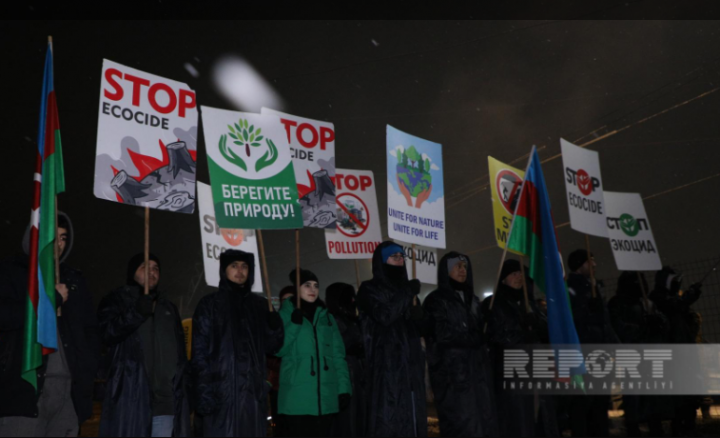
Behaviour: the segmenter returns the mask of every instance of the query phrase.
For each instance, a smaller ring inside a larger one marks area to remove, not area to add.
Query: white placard
[[[606,211],[598,152],[581,148],[561,138],[561,147],[566,191],[571,227],[575,230],[583,233],[600,237],[608,237],[606,221]]]
[[[607,221],[608,235],[618,270],[625,271],[654,271],[662,269],[662,264],[640,194],[636,193],[622,193],[605,191],[604,196],[607,209]]]

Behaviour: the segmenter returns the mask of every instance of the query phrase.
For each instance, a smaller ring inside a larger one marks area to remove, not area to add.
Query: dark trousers
[[[330,436],[330,431],[332,427],[335,415],[329,415],[316,416],[306,415],[282,415],[280,420],[282,423],[282,430],[287,436],[302,437],[326,437]]]
[[[580,395],[572,397],[568,406],[569,422],[573,437],[604,437],[609,436],[609,423],[608,412],[610,400],[610,396],[598,395]]]

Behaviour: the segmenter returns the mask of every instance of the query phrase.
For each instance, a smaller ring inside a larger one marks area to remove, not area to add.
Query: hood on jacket
[[[72,222],[68,215],[62,211],[58,211],[58,226],[66,229],[68,233],[65,249],[64,250],[60,257],[60,263],[64,262],[68,257],[72,249],[74,238],[74,231]],[[30,255],[30,231],[33,224],[28,224],[23,237],[22,248],[25,255]]]
[[[226,268],[232,263],[236,261],[244,261],[248,266],[248,274],[246,282],[242,287],[250,291],[254,283],[255,263],[253,254],[240,250],[230,249],[223,252],[220,257],[220,287],[227,286],[231,287],[235,284],[228,280],[226,274]]]
[[[355,289],[351,284],[337,282],[332,284],[326,288],[326,305],[331,314],[344,315],[351,318],[355,318],[356,314],[355,293]]]
[[[135,254],[128,262],[126,273],[126,284],[133,286],[141,286],[134,280],[135,274],[137,270],[144,262],[144,252]],[[161,273],[161,265],[160,260],[155,254],[151,253],[149,255],[149,260],[156,262]],[[158,286],[155,287],[156,290],[159,285],[159,281],[158,280]]]
[[[643,286],[647,292],[648,283],[645,278],[644,274],[640,273],[639,275],[643,282],[642,288],[638,277],[638,271],[625,271],[619,276],[617,284],[617,295],[629,298],[639,299],[643,296],[642,291]]]
[[[372,268],[373,278],[378,279],[382,279],[387,280],[383,267],[384,263],[382,254],[382,250],[386,247],[399,244],[391,241],[385,241],[376,247],[373,254],[372,263]],[[408,279],[406,269],[404,276],[406,282]]]
[[[466,290],[474,291],[474,284],[471,263],[468,256],[455,251],[451,251],[442,257],[438,265],[438,275],[437,280],[439,286],[451,287],[451,280],[449,273],[448,261],[455,258],[462,257],[467,264],[467,277],[465,282]]]

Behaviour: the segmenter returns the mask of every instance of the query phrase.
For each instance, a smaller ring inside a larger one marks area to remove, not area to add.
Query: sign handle
[[[357,259],[355,259],[354,262],[356,278],[356,282],[358,290],[359,290],[361,282],[360,281],[359,264]]]
[[[647,293],[640,271],[636,271],[637,276],[640,286],[645,304],[646,308],[649,312],[651,308],[650,304],[651,304],[649,299],[648,298]]]
[[[296,254],[296,281],[297,289],[296,291],[297,295],[296,299],[297,303],[297,308],[300,309],[301,304],[300,291],[301,287],[300,282],[300,236],[299,229],[296,229],[295,232]]]
[[[262,263],[262,268],[265,285],[266,294],[268,303],[268,309],[271,313],[274,309],[272,303],[272,296],[270,284],[268,274],[267,264],[265,256],[265,252],[262,234],[262,230],[257,230],[258,241],[259,245],[260,255]]]
[[[594,268],[591,255],[589,235],[586,234],[585,237],[587,256],[588,263],[589,263],[591,279],[592,291],[592,298],[596,298],[597,294],[596,289],[596,282]]]
[[[144,279],[145,277],[144,286],[144,295],[149,295],[149,252],[150,244],[149,246],[150,234],[150,210],[148,206],[145,207],[144,232]]]
[[[417,278],[416,263],[416,245],[412,244],[411,248],[412,254],[412,278],[415,279]],[[413,296],[413,306],[417,305],[417,296]]]

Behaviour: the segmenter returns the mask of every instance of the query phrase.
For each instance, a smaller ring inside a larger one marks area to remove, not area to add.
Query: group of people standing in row
[[[2,264],[0,275],[0,436],[73,436],[92,413],[93,386],[101,342],[107,349],[108,365],[100,425],[100,436],[267,436],[270,400],[275,436],[427,436],[426,363],[442,436],[560,436],[559,418],[565,415],[573,436],[608,436],[609,396],[534,397],[500,389],[501,349],[515,345],[548,343],[547,318],[541,305],[533,299],[532,280],[523,277],[520,261],[505,261],[492,307],[475,296],[470,258],[457,252],[448,253],[438,263],[438,289],[419,302],[420,281],[408,279],[403,248],[390,241],[377,246],[372,259],[373,279],[363,282],[356,294],[353,286],[339,282],[326,287],[325,301],[320,299],[320,281],[311,271],[290,272],[291,285],[282,290],[280,311],[271,310],[265,298],[251,292],[255,262],[253,254],[230,249],[220,256],[220,289],[202,298],[193,315],[191,360],[187,358],[180,316],[176,306],[160,292],[161,262],[151,254],[147,273],[142,253],[129,260],[125,285],[104,297],[95,316],[90,295],[80,272],[62,264],[57,291],[59,350],[45,357],[38,373],[38,392],[21,377],[21,350],[27,295],[27,256]],[[606,304],[601,283],[595,284],[595,296],[590,273],[595,263],[583,249],[570,254],[568,284],[575,324],[581,343],[608,343],[693,342],[698,328],[693,326],[690,307],[701,291],[696,285],[680,295],[678,277],[669,267],[659,273],[650,302],[643,300],[640,282],[645,279],[635,273],[624,273],[619,280],[617,295]],[[649,397],[625,397],[627,433],[639,436],[639,423],[647,421],[654,432],[663,417],[649,405]],[[694,418],[693,399],[685,398],[671,406],[674,427],[692,430]],[[60,214],[58,248],[63,260],[68,257],[74,235],[68,216]],[[276,370],[276,383],[268,382],[268,369]],[[524,301],[523,281],[530,301]],[[150,294],[143,294],[146,281]]]

